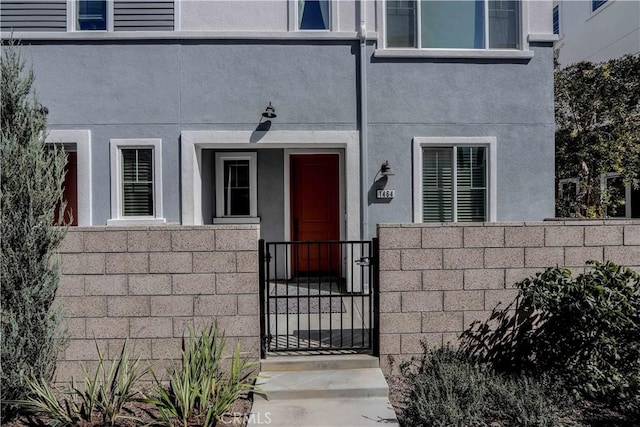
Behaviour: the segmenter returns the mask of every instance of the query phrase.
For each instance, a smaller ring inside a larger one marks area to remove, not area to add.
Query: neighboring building
[[[553,0],[553,31],[559,38],[555,45],[560,66],[564,67],[583,61],[598,63],[621,57],[627,54],[640,54],[640,2],[631,0]],[[635,189],[629,184],[624,184],[619,174],[610,173],[601,177],[601,188],[610,192],[612,196],[624,198],[626,203],[608,211],[607,217],[640,218],[640,189]],[[575,184],[568,188],[558,189],[572,195],[576,190]]]
[[[564,67],[582,61],[587,61],[597,63],[620,57],[626,54],[640,54],[640,2],[632,0],[553,0],[553,23],[554,31],[559,37],[555,47],[558,51],[558,59],[560,66]]]
[[[12,36],[22,41],[24,54],[33,64],[40,101],[49,108],[49,142],[67,144],[77,161],[77,218],[79,225],[261,223],[261,236],[268,240],[321,240],[370,238],[377,223],[538,220],[554,216],[554,141],[552,1],[415,1],[377,0],[173,1],[75,0],[21,1],[3,0],[0,11],[3,39]],[[388,175],[386,161],[395,175]]]

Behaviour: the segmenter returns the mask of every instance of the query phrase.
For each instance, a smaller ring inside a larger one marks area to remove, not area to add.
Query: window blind
[[[459,222],[486,221],[486,174],[485,147],[457,147],[457,213]]]
[[[429,147],[423,149],[422,192],[422,202],[423,222],[456,222],[487,221],[487,174],[486,147]]]
[[[153,201],[153,149],[122,149],[123,181],[123,216],[154,216]]]
[[[423,222],[448,222],[453,221],[453,152],[451,148],[425,148],[423,152]]]

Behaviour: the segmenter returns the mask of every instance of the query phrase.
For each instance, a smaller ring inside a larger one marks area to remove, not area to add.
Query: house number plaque
[[[391,189],[378,189],[377,192],[376,197],[379,199],[391,199],[395,197],[395,190]]]

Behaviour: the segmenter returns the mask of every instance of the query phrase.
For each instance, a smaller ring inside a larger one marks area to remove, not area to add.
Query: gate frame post
[[[380,326],[379,322],[380,302],[380,271],[379,258],[380,254],[379,247],[379,241],[377,237],[372,238],[372,267],[373,283],[371,284],[372,292],[371,292],[373,300],[373,313],[370,314],[373,316],[372,329],[373,338],[372,349],[373,356],[379,357],[380,353],[379,336],[379,330]]]
[[[264,359],[266,355],[266,347],[267,339],[265,323],[266,312],[265,311],[266,305],[265,291],[266,293],[265,258],[265,243],[264,239],[259,239],[258,244],[259,282],[259,305],[260,327],[260,358]]]

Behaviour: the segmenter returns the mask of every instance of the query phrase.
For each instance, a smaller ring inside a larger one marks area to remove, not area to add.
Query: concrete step
[[[290,399],[314,399],[333,398],[337,399],[352,398],[388,398],[388,386],[380,368],[359,368],[355,369],[332,369],[299,371],[261,371],[257,384],[266,396],[255,395],[255,400],[264,399],[271,401]]]
[[[303,356],[274,356],[261,360],[261,370],[270,372],[277,371],[296,371],[319,370],[335,370],[348,369],[375,368],[379,368],[379,358],[366,354],[349,354],[347,355],[325,355]]]
[[[255,400],[250,414],[248,418],[247,426],[268,425],[274,427],[324,427],[337,426],[341,427],[348,426],[356,427],[365,426],[399,426],[394,410],[387,398],[380,397],[368,398],[331,399],[304,399],[273,401]]]

